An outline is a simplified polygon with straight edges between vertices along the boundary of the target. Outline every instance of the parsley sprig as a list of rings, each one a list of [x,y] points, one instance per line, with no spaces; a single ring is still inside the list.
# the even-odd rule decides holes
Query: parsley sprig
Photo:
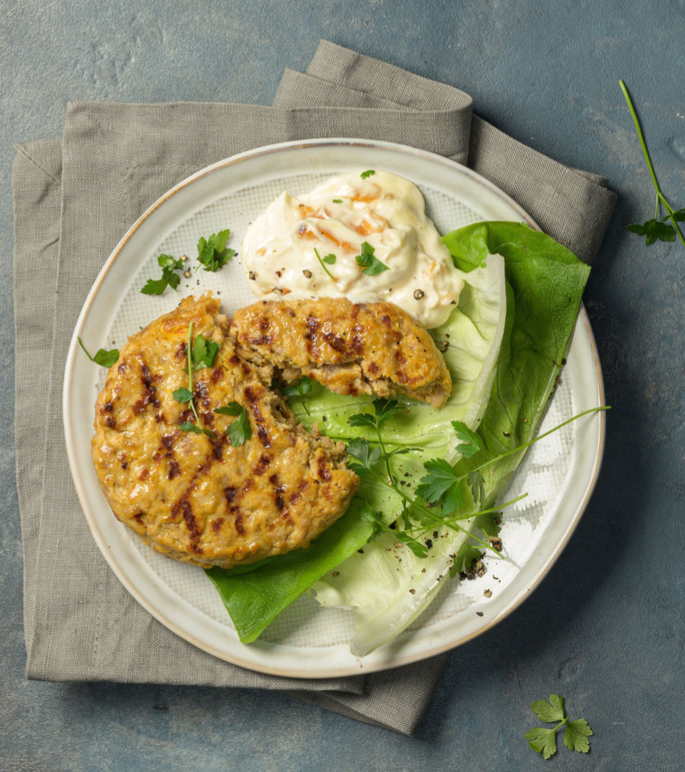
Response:
[[[158,264],[162,269],[162,274],[161,278],[156,280],[148,279],[141,291],[142,294],[151,295],[162,295],[169,285],[175,291],[180,283],[180,276],[175,272],[182,269],[184,260],[181,258],[177,259],[169,255],[161,254],[157,258]]]
[[[188,386],[177,389],[172,393],[173,398],[180,403],[189,405],[195,417],[197,424],[190,421],[180,423],[179,428],[185,432],[202,433],[211,438],[215,439],[213,432],[200,426],[200,419],[195,404],[193,386],[193,372],[198,370],[207,368],[212,366],[216,355],[219,349],[219,344],[205,338],[201,334],[197,336],[194,343],[192,338],[193,322],[191,321],[189,325],[187,341],[187,360]]]
[[[677,235],[685,248],[685,238],[679,224],[685,221],[685,207],[674,211],[660,188],[646,144],[640,122],[624,82],[620,79],[619,83],[635,125],[640,143],[656,193],[655,214],[653,219],[648,220],[642,224],[632,224],[627,226],[628,230],[638,235],[646,236],[646,246],[650,246],[657,241],[668,242],[674,242]],[[659,220],[660,206],[664,209],[666,213],[662,220]]]
[[[570,716],[565,715],[564,697],[554,694],[550,694],[549,701],[542,700],[531,703],[531,709],[544,723],[555,723],[553,728],[538,727],[532,728],[526,733],[525,738],[529,741],[529,745],[536,753],[541,753],[546,760],[557,752],[556,739],[556,733],[563,725],[564,729],[563,743],[569,750],[587,753],[590,749],[588,736],[594,735],[588,723],[584,718],[569,722]]]
[[[417,538],[438,527],[446,526],[466,532],[458,521],[474,518],[474,513],[460,513],[454,516],[454,510],[448,512],[442,507],[432,507],[431,503],[411,495],[398,485],[390,464],[390,459],[395,455],[419,449],[407,447],[397,448],[388,452],[381,431],[381,426],[393,417],[407,411],[407,407],[399,405],[398,400],[376,399],[373,403],[373,413],[362,413],[351,416],[348,420],[351,426],[367,426],[374,429],[379,442],[374,448],[366,439],[356,438],[347,445],[348,452],[355,460],[349,463],[349,467],[361,476],[371,477],[397,494],[402,499],[402,510],[395,524],[394,533],[397,540],[403,542],[419,557],[426,557],[425,545],[419,543]],[[383,520],[380,515],[365,510],[368,522],[371,517],[377,524],[374,529],[374,537],[381,533]],[[484,549],[491,549],[496,552],[487,541],[473,537]],[[481,515],[495,510],[484,510],[475,514]],[[377,468],[380,463],[384,464],[384,473]],[[398,519],[402,522],[403,528],[397,528]]]
[[[467,532],[460,522],[475,518],[479,529],[488,537],[498,534],[499,528],[493,521],[500,510],[525,498],[527,493],[498,506],[478,509],[486,504],[485,486],[483,470],[512,454],[519,453],[545,437],[587,414],[609,408],[604,406],[583,411],[531,440],[486,461],[464,474],[460,474],[445,459],[432,459],[423,463],[426,473],[412,495],[398,485],[389,461],[397,453],[407,452],[412,448],[401,448],[388,452],[381,433],[382,424],[406,409],[393,400],[378,399],[373,402],[374,413],[353,414],[348,420],[352,426],[367,426],[374,429],[379,441],[373,445],[365,439],[357,438],[347,444],[348,453],[354,459],[348,466],[359,475],[372,478],[398,495],[402,501],[402,510],[392,529],[397,540],[407,544],[418,557],[425,557],[425,551],[418,539],[437,526]],[[452,422],[459,442],[456,447],[463,458],[471,458],[485,448],[481,437],[467,427],[463,422]],[[451,575],[469,565],[480,552],[479,548],[499,554],[499,550],[488,540],[482,539],[471,532],[472,543],[459,551]],[[373,538],[389,528],[380,514],[362,507],[363,520],[374,523]],[[470,487],[472,503],[466,504],[465,486]],[[384,470],[378,468],[382,462]]]
[[[91,356],[87,350],[79,337],[77,337],[79,344],[90,361],[107,368],[111,367],[119,358],[119,350],[115,348],[116,349],[107,350],[100,348],[93,357]]]
[[[326,264],[331,265],[335,264],[336,260],[336,255],[332,253],[326,255],[322,258],[319,254],[318,250],[315,247],[314,251],[317,258],[321,266],[326,273],[333,282],[337,283],[338,279],[332,275],[328,269],[326,268]]]
[[[230,236],[230,229],[226,229],[210,236],[208,240],[203,237],[199,239],[197,247],[198,251],[198,261],[203,267],[205,271],[214,272],[223,267],[235,254],[235,250],[226,247],[226,243]]]
[[[361,246],[361,253],[355,257],[355,261],[365,275],[370,276],[374,276],[390,269],[389,267],[376,258],[374,254],[375,250],[368,242],[363,242]]]

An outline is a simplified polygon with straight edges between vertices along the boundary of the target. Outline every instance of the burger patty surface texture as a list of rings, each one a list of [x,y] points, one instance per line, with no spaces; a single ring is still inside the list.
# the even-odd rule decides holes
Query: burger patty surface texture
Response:
[[[175,559],[206,567],[217,566],[227,568],[305,547],[344,513],[360,481],[345,465],[345,445],[309,433],[301,427],[283,399],[268,387],[272,369],[248,363],[237,356],[226,318],[219,313],[219,301],[209,296],[184,299],[176,310],[156,320],[127,340],[96,403],[92,456],[98,479],[115,515],[153,549]],[[188,332],[192,322],[194,342],[199,335],[220,345],[212,365],[193,373],[193,396],[201,427],[214,436],[182,430],[179,425],[196,421],[188,403],[179,402],[172,393],[188,385]],[[235,400],[246,410],[252,437],[234,448],[227,435],[227,426],[238,418],[212,412]]]
[[[355,303],[345,298],[321,298],[316,300],[260,301],[237,311],[230,323],[230,335],[235,338],[237,354],[257,365],[275,366],[284,382],[294,382],[305,376],[316,380],[335,393],[346,395],[375,394],[381,397],[402,394],[427,403],[436,408],[442,407],[449,397],[452,387],[451,378],[443,358],[430,335],[420,324],[394,304],[385,302]]]

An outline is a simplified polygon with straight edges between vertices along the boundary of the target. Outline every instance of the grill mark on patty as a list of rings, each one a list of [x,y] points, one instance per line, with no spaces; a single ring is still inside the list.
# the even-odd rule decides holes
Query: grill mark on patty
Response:
[[[147,365],[143,362],[141,365],[141,381],[143,385],[141,396],[132,407],[132,412],[136,415],[140,414],[150,404],[156,408],[160,408],[160,403],[156,395],[156,387],[152,385],[153,377]]]
[[[169,480],[175,479],[176,477],[180,476],[181,472],[180,466],[173,456],[169,461],[169,470],[167,476]]]
[[[209,389],[208,384],[204,381],[197,381],[195,389],[195,396],[205,410],[209,410],[210,401],[209,398]]]
[[[343,339],[332,332],[326,332],[322,335],[324,339],[329,346],[336,351],[343,354],[347,353],[347,344]]]
[[[225,435],[219,439],[210,439],[211,444],[212,448],[212,454],[215,460],[220,462],[223,461],[223,451],[222,447],[226,439]]]
[[[305,479],[300,481],[298,486],[298,490],[291,496],[290,503],[295,504],[301,499],[303,492],[309,488],[309,481]]]
[[[317,462],[318,472],[319,478],[327,482],[331,480],[332,476],[329,467],[328,467],[325,455],[322,454],[318,456]]]
[[[184,341],[179,344],[179,345],[174,354],[175,358],[180,361],[182,359],[187,356],[187,343]]]
[[[280,485],[278,474],[274,474],[269,477],[269,482],[274,486],[275,496],[275,503],[278,510],[280,511],[285,507],[285,502],[282,494],[285,490],[285,486]]]
[[[316,360],[318,357],[319,348],[318,339],[319,321],[311,313],[307,318],[305,325],[307,331],[304,337],[306,341],[306,346],[307,350],[312,356]]]
[[[186,499],[181,504],[183,518],[188,529],[191,541],[190,548],[197,554],[204,554],[198,543],[200,535],[198,524],[190,504]]]
[[[253,470],[253,474],[256,476],[260,476],[264,473],[271,462],[271,457],[265,455],[261,455],[259,459]]]
[[[223,517],[219,517],[211,520],[211,528],[215,533],[219,533],[225,521]]]
[[[235,499],[238,494],[235,487],[228,486],[224,488],[224,494],[227,504],[227,509],[228,513],[232,514],[235,529],[241,536],[245,534],[245,530],[242,523],[242,513],[239,507],[234,504]]]
[[[260,441],[265,448],[271,448],[271,443],[270,438],[266,430],[262,425],[258,425],[257,430],[257,434]]]
[[[363,334],[363,325],[355,322],[352,332],[351,346],[350,347],[353,352],[357,355],[362,355],[364,347]],[[356,317],[356,313],[352,316]]]
[[[178,500],[171,507],[169,519],[173,522],[178,522],[182,519],[185,523],[190,540],[190,549],[197,554],[204,554],[198,543],[201,533],[191,505],[188,499],[193,488],[188,488]]]
[[[194,417],[194,415],[191,409],[184,409],[180,414],[178,418],[178,423],[180,424],[184,423],[191,422]]]
[[[249,403],[252,414],[254,419],[257,424],[257,435],[262,445],[266,448],[271,448],[271,439],[267,431],[264,426],[264,418],[259,408],[259,396],[251,386],[247,386],[243,392],[245,397]]]

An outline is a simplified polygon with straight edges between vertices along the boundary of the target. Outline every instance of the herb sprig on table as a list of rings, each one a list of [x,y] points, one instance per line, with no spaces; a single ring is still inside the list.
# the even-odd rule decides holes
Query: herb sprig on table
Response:
[[[679,224],[685,222],[685,208],[674,210],[660,188],[646,144],[640,122],[624,81],[620,80],[619,83],[635,125],[640,143],[656,193],[655,212],[654,217],[641,224],[637,223],[626,226],[628,230],[638,235],[645,236],[646,240],[646,246],[650,246],[657,241],[668,242],[674,242],[677,236],[685,248],[685,238]],[[659,217],[662,206],[666,213],[660,221]]]
[[[563,743],[569,750],[587,753],[590,749],[588,737],[594,735],[586,719],[569,721],[570,716],[565,715],[565,705],[563,697],[555,694],[550,694],[549,701],[545,700],[536,701],[531,704],[531,709],[542,722],[556,724],[552,728],[539,727],[531,728],[524,737],[529,741],[529,745],[536,753],[541,753],[546,760],[557,752],[556,739],[556,733],[560,728],[564,727]]]

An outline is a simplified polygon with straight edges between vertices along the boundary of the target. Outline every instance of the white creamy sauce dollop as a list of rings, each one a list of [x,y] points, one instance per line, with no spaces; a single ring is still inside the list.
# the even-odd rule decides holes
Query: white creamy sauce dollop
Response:
[[[391,301],[430,329],[445,322],[456,304],[464,283],[431,220],[426,216],[423,196],[415,185],[402,177],[384,171],[378,171],[364,179],[356,172],[334,177],[305,195],[297,198],[284,191],[249,228],[242,243],[242,263],[251,287],[258,297],[282,298],[346,296],[355,302]],[[375,275],[367,275],[356,262],[365,241],[374,249],[374,257],[389,268]],[[319,259],[328,258],[324,268]]]

